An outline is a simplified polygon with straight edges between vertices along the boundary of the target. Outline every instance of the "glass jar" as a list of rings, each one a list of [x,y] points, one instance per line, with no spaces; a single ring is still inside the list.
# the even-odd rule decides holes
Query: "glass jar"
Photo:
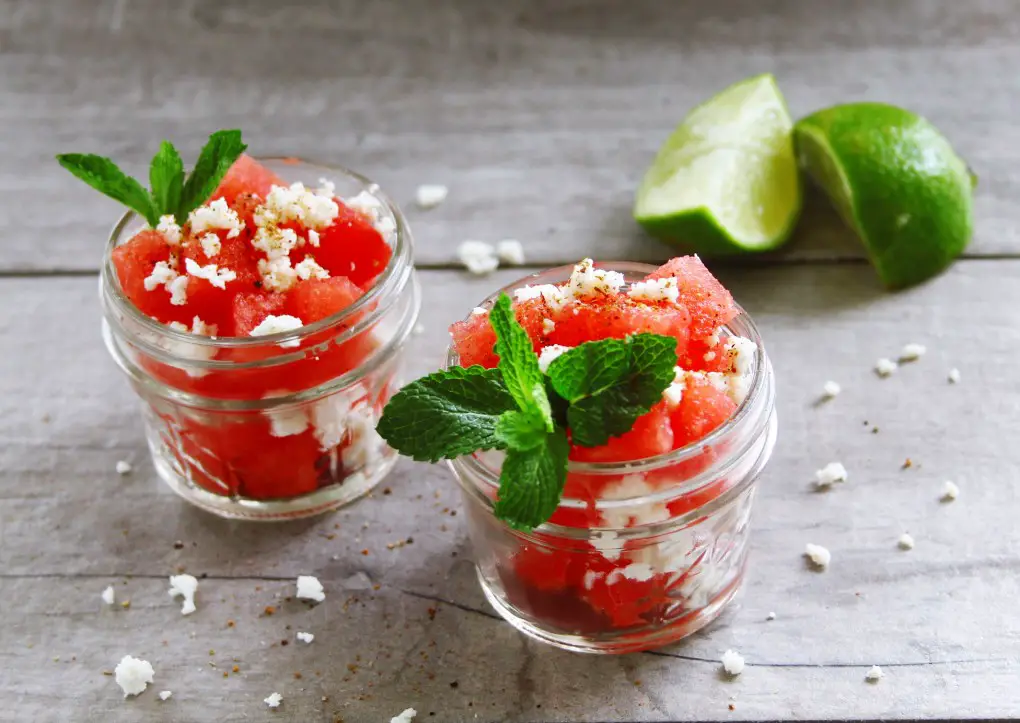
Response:
[[[156,470],[173,491],[191,503],[223,517],[262,520],[291,519],[326,512],[366,494],[390,471],[397,456],[374,431],[381,409],[400,386],[406,343],[415,325],[421,300],[413,265],[413,240],[401,211],[370,181],[345,169],[324,167],[291,159],[259,159],[288,183],[299,181],[312,184],[322,177],[336,185],[336,196],[346,199],[365,193],[360,199],[375,207],[375,224],[392,250],[391,259],[367,291],[343,311],[292,331],[250,338],[203,336],[163,325],[140,312],[123,293],[111,257],[112,250],[146,226],[133,212],[125,215],[111,232],[101,273],[102,331],[107,347],[142,401],[144,427]]]
[[[743,579],[748,549],[749,523],[757,478],[771,456],[777,433],[774,374],[753,321],[742,311],[724,330],[752,341],[758,349],[746,378],[747,395],[729,420],[700,441],[662,455],[627,463],[569,463],[568,488],[614,489],[610,499],[563,498],[551,520],[529,533],[514,530],[495,517],[493,507],[498,488],[502,452],[484,452],[450,462],[462,489],[480,584],[489,602],[514,627],[532,637],[570,651],[594,653],[624,653],[656,648],[676,641],[709,624],[735,595]],[[565,282],[573,267],[563,267],[527,277],[502,290],[510,293],[521,286]],[[642,279],[655,267],[633,263],[612,263],[599,266],[622,272],[628,283]],[[447,365],[457,365],[457,355],[451,348]],[[498,293],[480,305],[490,309]]]

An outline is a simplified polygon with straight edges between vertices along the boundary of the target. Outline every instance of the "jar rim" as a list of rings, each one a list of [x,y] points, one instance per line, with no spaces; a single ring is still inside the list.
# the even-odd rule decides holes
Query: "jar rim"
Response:
[[[755,356],[753,372],[746,397],[730,417],[721,425],[704,437],[683,447],[658,455],[637,460],[609,463],[568,461],[568,473],[595,476],[622,476],[640,473],[689,461],[704,453],[706,448],[719,443],[743,428],[756,423],[765,428],[769,425],[774,401],[773,373],[760,334],[754,322],[743,308],[735,304],[739,314],[723,328],[755,342],[758,352]],[[761,435],[747,435],[747,440],[719,463],[712,465],[678,485],[628,498],[597,500],[600,509],[621,509],[635,505],[662,502],[691,492],[723,474],[749,451]],[[510,293],[531,281],[569,275],[574,265],[570,264],[540,271],[518,279],[489,295],[479,306],[489,309],[502,293]],[[453,460],[454,467],[462,465],[468,473],[493,488],[498,488],[498,474],[472,454]],[[598,262],[599,268],[644,276],[659,267],[637,262],[610,262]],[[581,507],[587,505],[587,500],[576,498],[562,498],[559,507]],[[458,357],[452,343],[447,351],[446,366],[457,365]]]
[[[104,293],[119,311],[144,330],[198,346],[220,349],[241,349],[253,347],[264,347],[303,340],[336,326],[360,314],[380,298],[390,293],[394,284],[403,284],[404,280],[398,270],[404,266],[409,266],[413,255],[413,241],[407,222],[399,208],[378,184],[361,174],[339,165],[329,165],[292,156],[255,156],[255,160],[264,163],[298,166],[348,178],[360,184],[362,188],[380,201],[395,222],[395,241],[389,261],[370,288],[349,306],[320,320],[291,331],[273,333],[255,337],[211,337],[175,329],[144,314],[127,297],[122,288],[112,260],[112,252],[131,223],[140,218],[135,211],[126,211],[114,225],[110,233],[104,253],[104,262],[101,269],[101,282]]]

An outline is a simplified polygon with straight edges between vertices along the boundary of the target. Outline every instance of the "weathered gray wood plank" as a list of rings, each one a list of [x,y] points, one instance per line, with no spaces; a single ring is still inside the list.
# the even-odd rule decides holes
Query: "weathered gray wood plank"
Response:
[[[410,705],[436,720],[542,721],[1009,717],[1019,711],[1020,617],[1008,602],[1019,594],[1020,536],[1014,523],[1020,451],[1006,439],[1020,399],[1012,362],[1020,331],[999,309],[1015,305],[1018,262],[969,261],[925,287],[894,296],[881,292],[866,266],[798,267],[727,271],[721,276],[759,322],[778,374],[781,438],[756,504],[753,566],[739,605],[712,630],[666,652],[684,659],[644,654],[615,660],[571,656],[529,643],[491,616],[473,577],[462,518],[442,511],[459,503],[446,469],[402,462],[388,484],[392,490],[321,520],[271,527],[224,523],[186,506],[153,479],[130,392],[100,345],[94,278],[1,279],[0,346],[0,575],[7,623],[0,628],[1,707],[22,720],[57,720],[87,712],[85,720],[329,720],[382,721]],[[425,272],[425,334],[414,339],[414,374],[438,366],[445,341],[443,327],[512,273],[481,280],[453,272]],[[173,689],[176,697],[163,705],[151,693],[127,703],[103,673],[126,652],[148,658],[158,670],[155,690]],[[297,573],[317,574],[330,594],[314,611],[288,602],[273,617],[258,617],[264,606],[289,593]],[[180,567],[210,577],[201,583],[198,613],[183,619],[165,592],[165,577]],[[877,356],[894,356],[908,340],[929,344],[929,355],[884,381],[870,371]],[[809,490],[814,469],[837,458],[850,469],[850,481],[825,495]],[[742,651],[751,667],[733,683],[719,679],[716,660],[729,646]],[[831,547],[833,567],[821,575],[806,568],[800,554],[809,540]],[[822,383],[831,377],[844,385],[843,395],[821,407],[813,404]],[[97,596],[112,581],[131,609],[105,610]],[[957,503],[939,504],[939,486],[950,477],[964,490]],[[271,644],[306,629],[320,636],[311,646]],[[271,715],[260,701],[274,689],[286,695],[285,707]],[[886,666],[887,678],[875,687],[862,677],[873,662]],[[896,538],[908,529],[918,541],[910,553],[896,550]],[[137,463],[133,475],[118,478],[112,467],[122,457]],[[235,655],[243,672],[224,681],[221,667]],[[944,374],[954,365],[963,371],[963,383],[948,386]],[[347,680],[346,664],[360,653],[362,669]],[[415,543],[392,551],[385,544],[411,535]],[[56,679],[38,674],[52,665]],[[899,469],[908,455],[916,466]]]
[[[82,0],[47,3],[7,0],[0,18],[0,151],[1,228],[7,229],[0,270],[94,269],[116,208],[57,167],[51,157],[57,151],[84,150],[108,154],[139,171],[163,136],[194,152],[210,129],[240,123],[256,152],[305,156],[344,163],[377,179],[408,209],[418,237],[422,264],[453,264],[457,242],[468,238],[520,238],[535,264],[550,265],[586,256],[662,260],[669,250],[636,230],[629,213],[632,192],[660,142],[689,108],[742,76],[774,70],[796,116],[836,102],[865,99],[892,101],[927,115],[946,132],[982,178],[977,197],[978,226],[971,255],[1018,255],[1014,200],[1020,193],[1020,142],[1011,103],[1020,87],[1014,68],[1020,60],[1020,26],[1009,0],[914,0],[890,5],[862,0],[831,7],[791,0],[767,3],[733,0],[704,4],[585,1],[559,5],[530,0],[483,4],[470,1],[353,3],[196,2]],[[862,251],[830,210],[816,202],[782,259],[860,259]],[[409,207],[415,186],[428,181],[450,185],[449,203],[426,214]]]

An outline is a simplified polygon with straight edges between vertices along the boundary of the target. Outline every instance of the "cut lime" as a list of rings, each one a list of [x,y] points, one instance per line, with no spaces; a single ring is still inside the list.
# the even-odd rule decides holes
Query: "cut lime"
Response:
[[[799,160],[810,176],[823,188],[844,220],[859,235],[883,283],[894,289],[922,282],[945,269],[964,249],[973,231],[972,192],[976,179],[938,130],[926,120],[904,109],[880,103],[860,103],[836,106],[815,113],[797,122],[794,133]]]
[[[645,176],[636,195],[634,218],[652,235],[700,253],[713,254],[769,250],[781,245],[790,235],[801,209],[801,190],[791,134],[793,124],[773,76],[766,74],[740,81],[691,111],[665,142]]]

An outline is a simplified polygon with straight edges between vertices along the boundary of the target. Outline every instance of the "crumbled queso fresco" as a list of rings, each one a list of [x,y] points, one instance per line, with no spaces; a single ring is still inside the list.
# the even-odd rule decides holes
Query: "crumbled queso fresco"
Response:
[[[281,703],[283,698],[281,694],[277,692],[272,692],[268,697],[264,699],[264,703],[270,708],[275,708],[279,707]]]
[[[731,650],[726,650],[721,659],[721,663],[724,671],[731,676],[738,676],[743,672],[745,665],[745,660],[737,651]]]
[[[171,598],[182,597],[183,599],[181,611],[181,615],[188,615],[196,611],[195,596],[198,586],[198,581],[194,576],[187,574],[180,574],[178,575],[171,575],[169,579],[170,585],[168,592]]]
[[[299,575],[296,581],[296,597],[300,599],[308,599],[318,602],[322,602],[325,598],[325,594],[323,586],[315,576]]]
[[[819,568],[823,569],[827,568],[831,561],[831,552],[826,548],[816,544],[808,543],[805,548],[805,554],[812,563]]]
[[[154,678],[154,670],[151,664],[147,661],[125,655],[117,665],[114,671],[115,682],[122,688],[125,697],[133,696],[144,692],[148,684],[152,683]]]
[[[824,467],[816,471],[816,486],[823,489],[830,487],[833,483],[840,482],[846,482],[848,474],[844,466],[839,462],[831,462]]]
[[[414,708],[407,708],[398,715],[391,718],[390,723],[411,723],[418,713]]]

